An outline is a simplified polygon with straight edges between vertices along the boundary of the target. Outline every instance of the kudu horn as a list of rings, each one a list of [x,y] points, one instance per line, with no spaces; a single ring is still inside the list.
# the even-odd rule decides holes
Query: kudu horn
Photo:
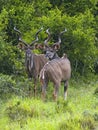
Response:
[[[18,40],[24,44],[25,46],[29,46],[25,43],[27,42],[24,42],[21,38],[21,33],[18,29],[17,30],[15,26],[14,29],[14,30],[19,33],[19,39]]]
[[[61,42],[61,35],[67,31],[66,27],[65,30],[61,32],[60,33],[58,37],[58,42],[56,43],[60,44]]]
[[[14,29],[17,33],[18,32],[21,36],[21,32],[18,30],[17,29],[15,26]]]
[[[48,41],[50,40],[50,36],[49,27],[46,31],[46,32],[48,35],[48,37],[44,42],[45,45],[48,45]]]
[[[29,45],[31,46],[36,42],[39,40],[38,37],[39,31],[40,33],[43,29],[42,27],[41,29],[37,31],[35,35],[35,40]]]

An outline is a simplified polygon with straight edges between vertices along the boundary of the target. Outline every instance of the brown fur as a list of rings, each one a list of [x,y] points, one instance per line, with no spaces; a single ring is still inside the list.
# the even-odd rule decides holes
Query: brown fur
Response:
[[[36,90],[37,86],[38,78],[39,75],[41,70],[48,60],[46,58],[44,54],[38,54],[40,55],[34,54],[32,54],[33,58],[31,56],[30,62],[27,62],[27,58],[26,61],[26,70],[29,78],[33,78],[34,80],[34,94],[36,97]],[[33,63],[33,66],[30,65]]]
[[[46,63],[40,73],[40,78],[42,85],[42,94],[43,92],[45,97],[46,86],[47,87],[49,81],[53,82],[54,86],[54,90],[55,89],[53,94],[55,98],[56,97],[57,97],[59,86],[60,88],[61,82],[61,81],[65,82],[64,88],[65,86],[64,94],[66,93],[68,85],[68,80],[70,79],[71,75],[71,67],[70,62],[66,56],[66,58],[64,57],[65,58],[55,59]]]

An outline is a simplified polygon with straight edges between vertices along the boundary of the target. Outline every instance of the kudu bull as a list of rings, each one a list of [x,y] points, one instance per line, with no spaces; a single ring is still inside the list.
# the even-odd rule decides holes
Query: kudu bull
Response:
[[[71,76],[71,67],[69,59],[68,59],[66,54],[64,54],[62,58],[57,58],[50,61],[46,63],[40,73],[40,78],[39,76],[42,86],[42,96],[44,100],[46,93],[46,89],[48,85],[49,81],[53,82],[54,86],[54,91],[53,95],[55,100],[57,99],[58,91],[59,93],[59,88],[61,84],[61,82],[64,82],[64,99],[68,98],[67,97],[67,94],[68,82]],[[53,53],[49,53],[48,51],[48,57],[51,58],[51,54]],[[59,45],[61,42],[60,36],[59,39]],[[60,35],[59,36],[63,33],[66,31],[66,29],[64,32],[60,33]],[[58,45],[59,46],[57,42],[56,45]],[[47,56],[47,51],[46,54]]]
[[[50,60],[56,59],[60,58],[57,53],[57,52],[60,48],[61,40],[61,36],[64,32],[68,31],[66,29],[60,33],[58,37],[58,41],[51,46],[47,44],[49,43],[45,41],[44,44],[44,50],[46,57]],[[48,35],[49,36],[50,36],[49,29],[47,29],[46,32]],[[49,41],[49,40],[48,39],[48,41]]]
[[[35,39],[30,45],[23,41],[21,37],[21,32],[14,27],[14,30],[19,33],[19,42],[20,42],[24,45],[23,50],[25,50],[25,63],[26,71],[27,73],[29,78],[33,78],[34,82],[34,96],[36,96],[37,83],[38,79],[38,78],[40,71],[48,60],[47,59],[44,54],[35,54],[31,51],[34,49],[34,42],[35,44],[38,40],[38,36],[39,32],[43,29],[41,29],[36,33],[35,38]],[[48,35],[47,41],[48,43],[49,37]]]

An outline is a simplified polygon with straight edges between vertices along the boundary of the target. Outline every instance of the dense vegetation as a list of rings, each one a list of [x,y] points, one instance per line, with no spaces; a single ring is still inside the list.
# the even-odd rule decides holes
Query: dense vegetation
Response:
[[[97,68],[97,57],[98,53],[97,49],[98,45],[98,5],[97,0],[85,0],[81,1],[81,0],[68,1],[64,0],[65,1],[56,0],[58,1],[47,0],[41,1],[43,0],[34,1],[36,0],[22,0],[1,0],[0,9],[0,39],[1,43],[0,48],[0,72],[2,73],[11,74],[16,72],[21,69],[23,69],[21,64],[20,59],[23,61],[21,58],[21,52],[17,49],[16,45],[18,44],[18,37],[14,30],[13,29],[15,25],[21,32],[22,32],[24,40],[29,43],[33,40],[34,40],[35,31],[42,27],[44,28],[43,32],[40,34],[39,39],[39,43],[43,43],[43,42],[46,37],[45,31],[47,28],[51,28],[50,29],[52,36],[50,43],[53,43],[57,38],[58,33],[66,28],[67,28],[67,32],[62,36],[62,43],[61,48],[59,51],[59,55],[62,56],[62,54],[66,52],[68,55],[71,61],[73,70],[80,73],[80,74],[84,74],[88,72],[92,72],[95,70],[94,66],[96,65]],[[97,73],[97,69],[96,67],[96,71]]]
[[[66,130],[98,130],[98,93],[97,78],[96,78],[98,71],[98,14],[98,0],[0,0],[0,107],[0,129],[7,130],[14,130],[12,129],[21,130]],[[43,31],[39,35],[39,44],[43,42],[47,36],[45,30],[49,27],[52,37],[49,43],[51,44],[57,40],[57,37],[60,31],[64,30],[66,27],[67,32],[63,34],[61,38],[62,40],[61,47],[58,53],[60,57],[66,52],[71,62],[72,70],[72,77],[70,83],[68,101],[63,101],[62,97],[63,93],[63,88],[60,89],[60,97],[56,103],[52,102],[51,94],[52,88],[50,83],[48,90],[47,102],[43,103],[40,98],[40,90],[38,90],[39,93],[36,99],[29,97],[29,87],[31,87],[33,92],[32,82],[27,79],[27,75],[25,71],[24,64],[24,52],[18,48],[18,37],[17,33],[12,29],[16,26],[22,33],[22,37],[28,44],[34,40],[35,32],[43,26]],[[35,50],[36,53],[41,53],[40,50]]]

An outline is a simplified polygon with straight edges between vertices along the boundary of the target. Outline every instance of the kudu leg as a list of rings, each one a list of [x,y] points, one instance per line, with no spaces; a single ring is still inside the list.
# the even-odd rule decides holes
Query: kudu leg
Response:
[[[68,85],[68,81],[65,81],[64,86],[64,98],[66,101],[67,97],[67,93]]]
[[[41,96],[43,101],[45,101],[46,93],[46,88],[44,87],[42,87],[42,96]]]
[[[48,85],[48,81],[41,81],[42,85],[42,100],[45,101],[46,93],[46,89]]]
[[[29,87],[29,97],[32,97],[32,88],[30,84]],[[29,81],[32,82],[32,78],[29,77]]]
[[[45,101],[46,93],[46,83],[43,87],[42,85],[42,100]]]
[[[38,80],[34,79],[34,97],[36,97],[37,89],[37,81]]]
[[[34,84],[34,97],[36,97],[36,92],[37,94],[36,89],[36,84]]]
[[[54,88],[55,86],[53,94],[54,101],[57,101],[58,91],[59,93],[59,88],[60,84],[56,84],[55,83]]]

